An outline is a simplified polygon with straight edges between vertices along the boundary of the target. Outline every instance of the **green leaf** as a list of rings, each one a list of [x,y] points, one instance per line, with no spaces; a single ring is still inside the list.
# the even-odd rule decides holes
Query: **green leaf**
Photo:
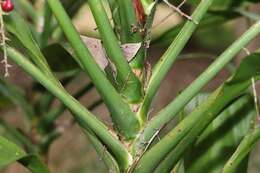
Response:
[[[32,155],[30,154],[20,159],[19,162],[26,167],[33,173],[50,173],[50,172],[46,166],[45,166],[37,155]]]
[[[253,98],[250,96],[244,96],[246,101],[239,104],[234,104],[230,106],[221,113],[205,130],[200,136],[195,144],[191,148],[187,154],[187,156],[185,159],[185,163],[186,173],[202,173],[206,170],[212,173],[219,173],[226,162],[236,149],[242,139],[249,131],[255,118],[255,110]],[[239,166],[239,173],[246,172],[247,168],[247,159]]]
[[[43,55],[45,56],[48,63],[53,72],[63,72],[77,69],[79,66],[72,55],[67,51],[64,47],[57,43],[55,43],[48,46],[43,49],[42,50]]]
[[[25,47],[29,53],[31,59],[40,69],[43,72],[48,76],[51,81],[55,83],[61,87],[59,82],[58,82],[53,74],[50,69],[48,64],[39,47],[37,43],[33,37],[32,33],[28,25],[21,16],[17,13],[14,12],[9,15],[5,16],[4,20],[5,22],[5,28],[6,26],[8,32],[15,36],[22,44],[22,47]]]
[[[6,28],[8,32],[15,36],[29,52],[32,57],[32,59],[37,65],[39,67],[45,72],[45,71],[49,71],[47,63],[41,52],[41,51],[37,43],[34,39],[30,29],[28,26],[28,25],[21,16],[17,13],[14,12],[4,17],[5,25]]]
[[[27,151],[31,153],[34,152],[32,153],[36,152],[37,149],[36,146],[34,146],[29,138],[21,131],[17,128],[7,122],[3,119],[0,119],[0,127],[4,130],[0,132],[0,136],[1,135],[6,138],[9,139],[20,146],[22,146]]]
[[[0,168],[2,168],[17,161],[19,162],[29,169],[33,173],[50,173],[48,169],[41,161],[38,156],[34,155],[27,155],[22,149],[12,142],[0,136],[0,154],[1,152],[0,159]]]
[[[0,154],[1,152],[0,159],[0,168],[1,168],[10,164],[26,156],[26,153],[19,147],[15,144],[11,142],[0,136]]]

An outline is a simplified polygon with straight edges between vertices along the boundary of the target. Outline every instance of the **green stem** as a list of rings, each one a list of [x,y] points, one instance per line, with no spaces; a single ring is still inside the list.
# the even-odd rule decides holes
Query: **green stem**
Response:
[[[257,36],[260,34],[260,21],[253,26],[236,41],[223,53],[192,83],[179,95],[169,104],[162,110],[158,113],[158,115],[149,122],[144,130],[144,133],[145,139],[149,141],[149,140],[157,130],[155,129],[159,129],[177,115],[188,102],[207,84],[210,80],[214,78],[219,71],[225,67],[225,65],[229,63],[241,49]]]
[[[11,48],[7,48],[7,51],[10,59],[11,59],[17,64],[22,67],[25,71],[39,82],[54,95],[65,105],[70,109],[74,116],[74,117],[82,128],[87,129],[85,128],[90,128],[103,142],[111,151],[117,160],[121,167],[121,169],[126,169],[130,163],[131,163],[132,159],[130,155],[126,149],[119,141],[120,140],[115,139],[113,135],[111,135],[106,126],[100,121],[90,112],[82,105],[75,99],[63,89],[59,87],[56,83],[54,83],[36,67],[17,51]]]
[[[53,13],[58,21],[73,49],[74,49],[78,59],[81,63],[82,67],[88,74],[98,91],[108,108],[111,114],[113,120],[120,133],[128,139],[134,138],[138,132],[140,127],[139,121],[131,110],[128,104],[123,101],[122,98],[108,80],[105,75],[101,70],[90,53],[81,39],[77,31],[71,22],[70,18],[66,13],[60,2],[57,0],[47,0],[48,3]]]
[[[51,34],[51,25],[52,13],[47,3],[45,3],[44,10],[44,24],[43,31],[41,35],[41,48],[44,48],[47,44],[48,46],[48,41],[49,37]]]
[[[98,27],[98,30],[100,34],[105,48],[109,58],[114,64],[116,66],[118,82],[119,82],[119,91],[123,93],[123,94],[130,103],[135,103],[140,101],[142,97],[142,91],[141,84],[139,80],[132,71],[130,66],[124,56],[117,39],[116,35],[115,35],[108,18],[104,8],[100,0],[87,0]],[[124,2],[126,1],[121,1]]]
[[[37,101],[35,104],[37,110],[41,115],[45,114],[50,110],[50,106],[51,106],[55,98],[53,95],[46,90],[43,89],[44,91],[41,96]],[[66,87],[67,85],[75,79],[75,75],[77,78],[79,75],[79,71],[75,71],[77,72],[72,72],[73,74],[69,76],[66,77],[66,75],[62,80],[61,78],[61,82],[62,86]],[[36,86],[39,84],[37,83],[34,84],[36,88],[42,86]]]
[[[193,21],[187,21],[186,23],[178,35],[164,54],[154,68],[152,74],[153,74],[150,80],[146,90],[146,94],[142,105],[139,111],[140,116],[145,118],[142,119],[146,119],[147,114],[152,101],[161,83],[165,76],[168,72],[182,50],[194,32],[197,27],[196,23],[200,22],[202,18],[206,13],[211,4],[212,4],[213,0],[202,0],[194,12],[192,16]]]
[[[238,171],[237,168],[240,163],[249,153],[260,139],[260,126],[259,126],[254,128],[247,136],[246,135],[240,144],[235,152],[229,160],[225,165],[221,173],[234,173]]]

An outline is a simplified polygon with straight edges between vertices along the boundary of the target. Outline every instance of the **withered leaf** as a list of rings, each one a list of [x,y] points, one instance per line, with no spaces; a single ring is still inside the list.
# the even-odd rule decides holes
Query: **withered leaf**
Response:
[[[82,39],[91,53],[95,60],[102,70],[104,70],[108,65],[110,61],[108,61],[106,52],[102,44],[102,41],[99,39],[94,38],[85,36],[81,36]],[[124,55],[128,62],[129,62],[134,58],[141,46],[141,43],[127,43],[120,46]]]
[[[141,43],[125,43],[127,44],[122,44],[121,46],[123,53],[129,63],[132,59],[133,59],[141,47]]]
[[[108,61],[106,57],[106,53],[103,47],[100,39],[93,38],[84,36],[81,36],[82,39],[92,55],[97,63],[103,71],[108,65]]]

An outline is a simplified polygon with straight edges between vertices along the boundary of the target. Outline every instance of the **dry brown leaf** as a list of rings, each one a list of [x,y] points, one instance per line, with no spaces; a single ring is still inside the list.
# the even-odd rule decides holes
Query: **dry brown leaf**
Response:
[[[100,39],[93,38],[85,36],[81,36],[82,39],[92,55],[97,63],[103,71],[106,68],[110,62],[108,61],[107,56],[107,55]],[[129,63],[133,58],[134,58],[141,46],[141,43],[127,43],[122,45],[121,44],[121,48],[125,57]]]

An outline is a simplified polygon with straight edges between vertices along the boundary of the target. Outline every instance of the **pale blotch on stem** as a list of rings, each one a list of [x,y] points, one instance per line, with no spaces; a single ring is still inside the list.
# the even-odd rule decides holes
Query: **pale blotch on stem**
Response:
[[[9,70],[8,70],[11,66],[8,62],[7,54],[6,49],[6,42],[8,39],[5,34],[5,28],[3,19],[3,15],[6,15],[2,10],[0,7],[0,44],[2,48],[3,52],[3,61],[2,59],[1,63],[4,64],[4,77],[8,77],[9,75]],[[2,4],[2,1],[1,2]]]

